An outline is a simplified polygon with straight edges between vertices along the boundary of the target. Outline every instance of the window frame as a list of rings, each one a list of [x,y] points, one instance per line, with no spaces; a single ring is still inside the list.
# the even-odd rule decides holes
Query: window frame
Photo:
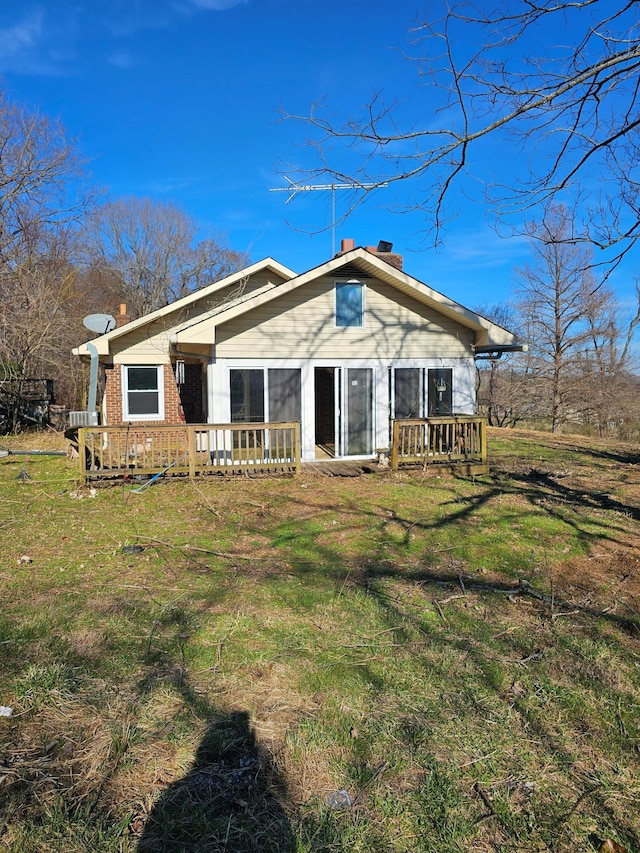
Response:
[[[123,420],[128,421],[161,421],[165,419],[164,380],[164,365],[150,364],[123,364],[121,370],[122,404]],[[143,393],[148,393],[148,391],[156,391],[158,395],[158,404],[156,413],[134,413],[130,412],[130,394],[134,394],[143,389],[135,389],[131,390],[129,387],[129,369],[152,369],[156,371],[157,385],[156,389],[145,389]]]
[[[229,367],[228,377],[229,397],[229,413],[230,423],[267,423],[274,422],[272,387],[272,372],[285,370],[297,373],[297,402],[299,406],[299,416],[292,421],[302,423],[303,395],[302,366],[288,367],[269,367],[263,366],[253,367],[235,366]],[[232,390],[233,376],[234,372],[247,373],[252,371],[262,374],[262,420],[240,420],[235,417],[233,409],[234,395]],[[251,381],[247,375],[244,381],[244,390],[250,386]]]
[[[437,368],[428,368],[427,373],[428,392],[427,395],[427,417],[452,417],[454,414],[454,387],[455,377],[453,367],[439,367]],[[446,395],[445,400],[439,399],[436,395],[439,393],[436,386],[439,375],[445,383],[447,388],[441,393]],[[449,411],[437,411],[448,407]],[[444,404],[447,402],[448,406]]]
[[[288,371],[290,374],[295,372],[296,377],[293,381],[294,388],[290,392],[289,399],[294,399],[298,410],[298,416],[290,419],[285,419],[285,422],[302,422],[303,393],[302,384],[302,367],[267,367],[265,371],[265,410],[268,414],[269,422],[275,422],[274,409],[278,407],[273,390],[276,386],[275,380],[274,371]]]
[[[263,367],[229,367],[229,389],[230,423],[266,423],[266,418],[266,393],[265,371]],[[242,391],[242,400],[234,400],[234,381],[239,381]],[[249,417],[238,417],[234,410],[234,403],[240,402],[244,413],[249,412]],[[251,417],[251,412],[255,410],[257,402],[260,417]],[[257,393],[258,389],[254,384],[259,375],[260,394]],[[253,373],[253,378],[249,375]]]
[[[400,367],[394,366],[390,369],[390,387],[392,404],[390,408],[393,414],[392,420],[413,419],[422,419],[425,417],[426,405],[425,396],[426,387],[425,367],[419,366]],[[417,396],[418,408],[418,413],[411,415],[398,415],[397,406],[398,396],[398,373],[401,371],[418,371],[414,374],[418,381],[418,392]]]
[[[365,284],[359,280],[352,279],[334,282],[334,318],[335,328],[356,328],[360,329],[365,327]],[[344,315],[349,313],[353,310],[352,306],[344,306],[342,311],[339,310],[339,292],[345,287],[357,287],[360,293],[359,322],[339,322]]]

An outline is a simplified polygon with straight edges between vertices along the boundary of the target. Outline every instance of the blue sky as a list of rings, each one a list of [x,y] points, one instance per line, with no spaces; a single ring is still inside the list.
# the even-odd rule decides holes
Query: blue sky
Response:
[[[323,0],[107,0],[0,0],[0,82],[11,99],[62,121],[89,160],[92,180],[112,195],[148,196],[178,204],[202,223],[203,231],[221,234],[232,248],[249,252],[253,261],[270,255],[299,273],[331,257],[331,210],[329,192],[303,192],[286,205],[287,193],[269,191],[285,184],[275,165],[280,161],[306,164],[312,157],[304,143],[309,131],[299,123],[280,120],[280,111],[306,114],[313,102],[325,97],[329,113],[343,119],[357,112],[376,90],[400,99],[400,109],[421,118],[429,108],[429,93],[400,51],[408,46],[409,29],[421,7],[416,0]],[[461,214],[448,229],[446,245],[437,253],[424,242],[424,216],[419,212],[390,214],[402,189],[380,189],[336,231],[336,242],[351,236],[360,246],[388,239],[405,258],[405,270],[467,306],[493,304],[507,298],[512,287],[514,266],[528,260],[527,244],[522,239],[499,239],[483,207],[460,201]],[[345,212],[346,196],[338,191],[335,202],[338,215]]]

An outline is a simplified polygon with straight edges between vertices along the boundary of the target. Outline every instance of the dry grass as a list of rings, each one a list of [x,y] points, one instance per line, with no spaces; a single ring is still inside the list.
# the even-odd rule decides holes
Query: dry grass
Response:
[[[598,849],[609,838],[628,852],[640,848],[640,581],[639,562],[640,474],[632,448],[526,433],[493,434],[493,476],[470,481],[419,471],[349,479],[294,478],[165,482],[136,496],[120,485],[77,499],[72,464],[65,459],[9,457],[0,462],[1,555],[0,704],[14,708],[14,716],[0,719],[0,851],[232,851],[473,851]],[[350,792],[352,808],[332,811],[325,798],[341,788]],[[31,480],[16,479],[23,468]]]

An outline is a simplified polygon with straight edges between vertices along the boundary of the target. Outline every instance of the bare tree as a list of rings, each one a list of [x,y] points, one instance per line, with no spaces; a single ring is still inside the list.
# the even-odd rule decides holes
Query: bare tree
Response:
[[[0,264],[11,263],[24,248],[34,230],[55,224],[67,223],[85,209],[89,198],[79,180],[82,176],[83,161],[76,147],[67,137],[61,125],[9,101],[0,90]]]
[[[625,422],[638,420],[637,383],[631,379],[630,373],[637,368],[637,359],[632,346],[634,333],[640,322],[640,290],[636,282],[637,300],[635,314],[630,318],[625,318],[619,305],[611,298],[601,305],[591,301],[585,307],[585,321],[588,331],[588,337],[576,360],[576,385],[580,393],[582,418],[584,422],[593,424],[601,436]]]
[[[485,359],[479,356],[476,362],[477,370],[477,403],[480,413],[486,416],[489,426],[512,427],[524,418],[531,415],[532,397],[531,381],[524,368],[521,355],[517,353],[502,353],[498,358],[492,357]],[[521,320],[514,306],[508,302],[492,305],[483,305],[475,309],[477,313],[491,320],[502,327],[513,330],[521,327]]]
[[[246,255],[232,250],[215,239],[198,240],[196,222],[183,211],[171,204],[151,200],[128,197],[105,203],[89,218],[85,231],[86,261],[94,276],[106,278],[112,290],[115,282],[132,315],[138,317],[165,305],[246,265]]]
[[[362,188],[409,181],[416,192],[406,207],[424,209],[428,230],[437,242],[447,216],[451,190],[457,185],[469,192],[480,185],[500,217],[519,216],[550,203],[569,187],[575,199],[586,189],[584,238],[601,247],[615,247],[618,256],[630,248],[640,234],[640,181],[636,173],[640,164],[639,111],[640,33],[636,3],[601,0],[544,0],[524,3],[513,0],[500,0],[495,4],[478,4],[469,0],[448,4],[440,0],[429,8],[441,11],[414,24],[414,61],[421,85],[414,111],[406,110],[407,92],[403,92],[404,113],[376,92],[360,116],[339,124],[324,116],[323,104],[315,105],[309,115],[285,116],[303,121],[312,128],[311,144],[318,152],[318,167],[300,172],[330,181],[352,181]],[[513,175],[505,169],[507,157],[488,158],[485,141],[513,158]],[[354,151],[360,166],[345,169],[340,163],[353,163]]]
[[[12,364],[16,376],[27,376],[37,374],[40,368],[56,358],[51,354],[56,351],[60,327],[65,318],[65,307],[72,303],[75,293],[75,284],[76,271],[70,260],[68,249],[67,236],[64,231],[52,229],[39,234],[25,235],[25,241],[31,250],[8,270],[4,270],[0,280],[5,298],[0,315],[0,360]]]
[[[11,413],[12,401],[21,401],[15,390],[34,379],[63,379],[68,385],[72,372],[66,339],[69,311],[75,297],[75,271],[69,255],[69,229],[83,214],[91,199],[83,183],[83,161],[77,149],[60,124],[11,102],[0,91],[0,377],[4,399],[0,408]],[[10,413],[8,422],[16,424]]]
[[[536,417],[536,408],[532,394],[533,389],[530,377],[523,368],[518,357],[512,356],[504,363],[500,360],[493,359],[488,362],[489,367],[478,369],[478,390],[477,395],[478,411],[486,417],[489,425],[497,427],[515,427],[519,422]]]
[[[529,353],[524,357],[525,368],[544,388],[546,405],[542,406],[539,414],[548,414],[553,432],[559,431],[568,419],[575,419],[583,412],[590,393],[579,379],[586,374],[586,365],[593,367],[599,363],[605,369],[603,360],[605,341],[611,353],[615,353],[615,370],[619,373],[626,366],[632,329],[622,351],[618,353],[620,338],[619,328],[611,321],[617,310],[616,301],[611,291],[595,278],[590,268],[590,249],[573,241],[573,217],[566,208],[554,206],[547,210],[542,221],[529,224],[533,260],[519,271],[518,308],[523,324],[523,338],[529,342]]]
[[[70,338],[73,326],[74,307],[77,300],[76,281],[77,271],[71,260],[68,232],[60,226],[47,228],[32,223],[22,232],[19,255],[10,263],[0,264],[0,288],[4,297],[0,308],[0,407],[11,430],[15,431],[21,413],[34,389],[49,387],[43,380],[53,380],[56,396],[61,401],[74,397],[75,365],[70,364]]]

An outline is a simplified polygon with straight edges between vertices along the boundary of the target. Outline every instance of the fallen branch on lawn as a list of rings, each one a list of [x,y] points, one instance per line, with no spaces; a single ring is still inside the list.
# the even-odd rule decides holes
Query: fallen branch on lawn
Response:
[[[494,817],[500,819],[494,808],[491,800],[487,793],[483,789],[478,782],[475,782],[473,787],[475,792],[480,798],[487,809],[488,809],[489,813],[480,817],[477,822],[478,823],[482,822]]]
[[[154,544],[173,549],[193,551],[219,557],[230,560],[245,560],[250,561],[254,559],[253,557],[236,554],[217,551],[187,544],[176,544],[152,537],[138,536],[138,538]]]

